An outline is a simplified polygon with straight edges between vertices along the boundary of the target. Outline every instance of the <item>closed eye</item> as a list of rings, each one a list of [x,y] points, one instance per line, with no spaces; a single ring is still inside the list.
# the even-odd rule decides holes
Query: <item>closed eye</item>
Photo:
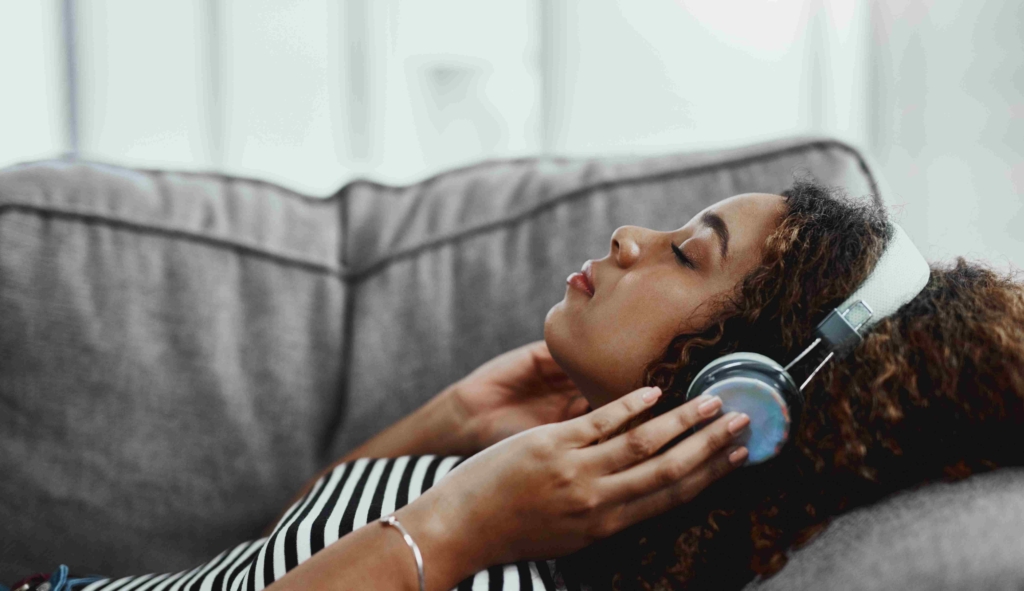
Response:
[[[694,264],[685,254],[679,247],[672,243],[671,246],[675,254],[677,259],[683,264],[687,266],[692,269],[694,268]]]

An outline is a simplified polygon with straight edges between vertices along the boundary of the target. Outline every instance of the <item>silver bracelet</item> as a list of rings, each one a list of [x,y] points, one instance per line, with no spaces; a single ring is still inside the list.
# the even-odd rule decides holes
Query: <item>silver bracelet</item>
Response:
[[[378,520],[382,524],[394,526],[401,532],[405,541],[413,551],[415,558],[418,572],[419,590],[426,591],[425,580],[424,567],[421,553],[417,545],[407,531],[393,515],[383,516]]]

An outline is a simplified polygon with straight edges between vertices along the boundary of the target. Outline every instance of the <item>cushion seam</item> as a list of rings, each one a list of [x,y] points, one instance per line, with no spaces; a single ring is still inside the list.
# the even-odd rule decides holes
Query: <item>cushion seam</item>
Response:
[[[103,161],[80,158],[76,158],[71,163],[114,169],[154,176],[179,176],[197,179],[212,179],[228,184],[238,183],[255,185],[278,192],[284,197],[307,203],[321,203],[336,198],[341,188],[325,196],[318,196],[308,195],[264,179],[236,175],[215,171],[158,169],[138,167],[130,167]],[[58,162],[67,164],[68,160],[58,160],[32,161],[15,163],[8,167],[0,170],[4,172],[24,166],[29,166],[43,162]]]
[[[423,251],[437,248],[499,228],[517,224],[566,202],[585,196],[592,191],[636,183],[682,178],[735,166],[746,166],[759,162],[787,156],[797,152],[814,150],[823,151],[834,147],[854,156],[861,170],[867,178],[872,195],[878,198],[878,185],[867,164],[856,149],[838,140],[816,140],[783,149],[685,169],[622,179],[613,179],[575,188],[516,214],[456,231],[384,256],[360,269],[343,272],[344,278],[353,283],[358,283],[377,273],[396,261],[414,256]]]
[[[102,215],[62,210],[58,208],[29,204],[0,203],[0,216],[11,211],[18,211],[37,215],[41,217],[53,217],[76,221],[86,224],[98,224],[140,235],[154,235],[181,240],[192,243],[215,248],[234,251],[239,254],[260,258],[279,265],[304,269],[342,279],[343,275],[340,270],[320,263],[284,254],[261,249],[255,246],[177,229],[164,228],[118,218],[113,218]]]
[[[339,436],[339,432],[349,413],[348,385],[353,371],[353,356],[355,336],[355,298],[347,295],[343,299],[341,312],[342,318],[340,361],[340,369],[338,377],[342,395],[334,397],[334,406],[325,426],[317,458],[322,465],[331,462],[330,451]],[[347,268],[349,264],[349,245],[345,238],[348,234],[350,221],[349,200],[336,194],[334,198],[339,198],[339,220],[341,240],[339,247],[339,260],[342,269]],[[350,281],[343,275],[339,276],[346,288]]]
[[[280,191],[284,197],[308,203],[321,203],[336,199],[349,187],[356,184],[370,185],[379,188],[399,191],[421,185],[432,184],[448,176],[467,173],[480,169],[485,169],[512,163],[516,164],[538,160],[537,154],[518,157],[488,159],[473,163],[442,170],[419,181],[400,185],[390,185],[363,178],[354,178],[347,181],[339,188],[324,196],[308,195],[264,179],[214,171],[192,170],[174,170],[124,166],[99,160],[75,159],[73,163],[110,168],[156,176],[167,176],[171,175],[202,179],[212,179],[228,184],[238,183],[258,185],[262,187]],[[549,161],[572,162],[572,157],[548,156],[543,158]],[[14,163],[12,167],[31,165],[37,162]]]

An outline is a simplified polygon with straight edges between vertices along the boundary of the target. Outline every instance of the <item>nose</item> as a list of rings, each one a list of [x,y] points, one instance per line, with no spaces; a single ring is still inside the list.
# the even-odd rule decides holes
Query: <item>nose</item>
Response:
[[[621,226],[613,232],[611,240],[611,255],[618,265],[624,269],[634,264],[638,259],[640,255],[640,246],[639,242],[640,228],[633,226]]]

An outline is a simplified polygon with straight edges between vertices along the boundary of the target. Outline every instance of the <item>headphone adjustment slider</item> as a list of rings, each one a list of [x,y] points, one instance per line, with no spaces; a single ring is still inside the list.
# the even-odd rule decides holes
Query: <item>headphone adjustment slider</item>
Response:
[[[843,313],[836,308],[815,328],[815,335],[825,341],[829,350],[839,353],[859,344],[863,340],[858,330],[873,316],[873,311],[863,300],[859,300],[847,308]],[[857,322],[856,327],[851,321]]]

